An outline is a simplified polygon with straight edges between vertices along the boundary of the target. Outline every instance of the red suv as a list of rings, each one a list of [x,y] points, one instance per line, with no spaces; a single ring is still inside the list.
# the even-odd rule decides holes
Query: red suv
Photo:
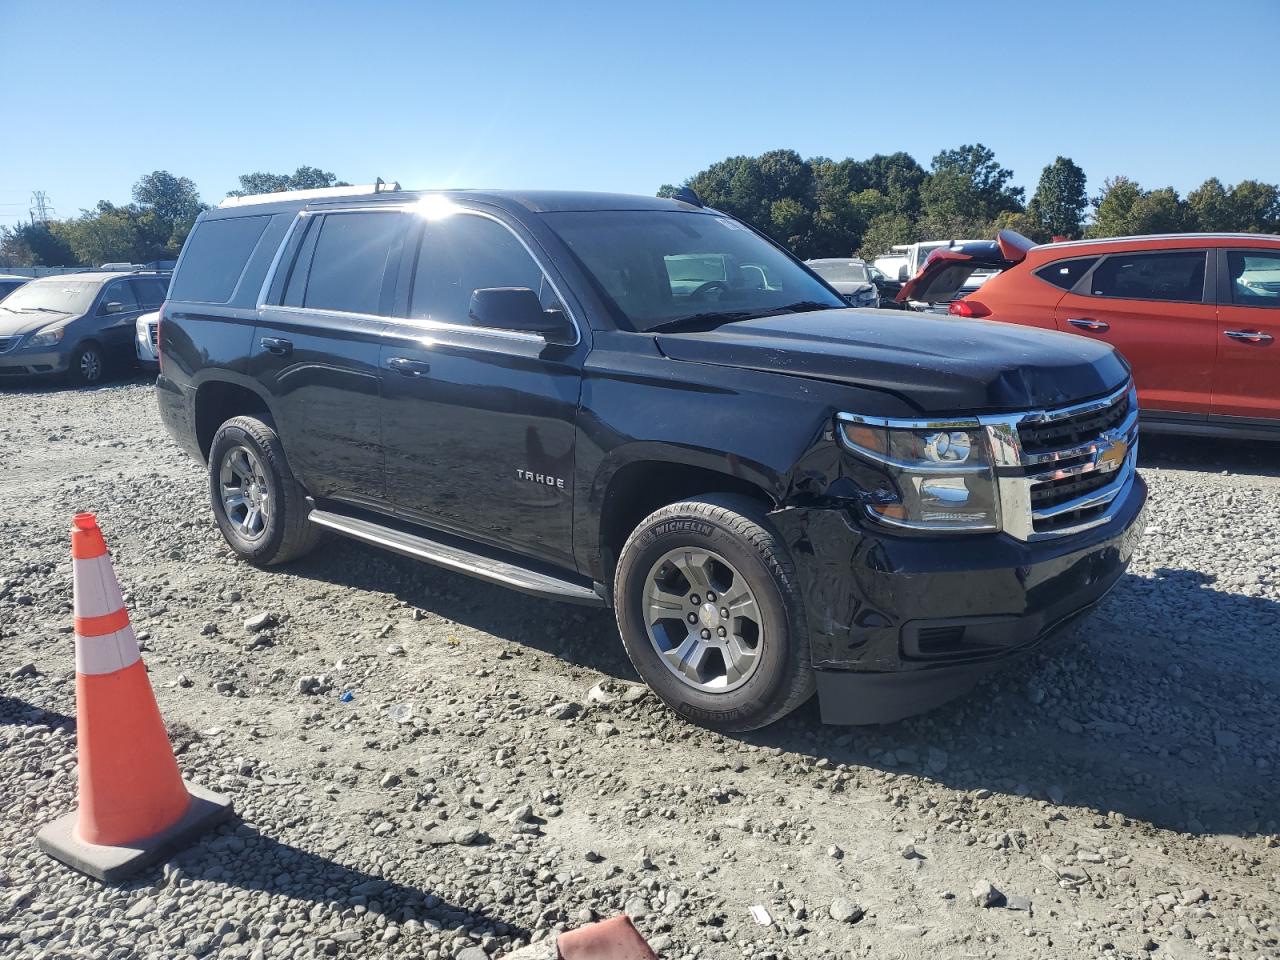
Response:
[[[1118,238],[1037,245],[1013,231],[1002,231],[995,241],[975,242],[936,250],[900,293],[899,301],[949,302],[951,314],[1054,329],[1104,341],[1116,347],[1131,364],[1139,392],[1143,426],[1154,431],[1280,439],[1280,237],[1248,234],[1188,234]],[[972,272],[994,269],[1003,271],[963,298],[951,300]]]

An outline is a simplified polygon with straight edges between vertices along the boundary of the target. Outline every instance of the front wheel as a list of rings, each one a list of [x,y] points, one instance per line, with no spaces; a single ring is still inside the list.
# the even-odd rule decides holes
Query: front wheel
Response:
[[[310,551],[320,539],[321,530],[309,522],[305,492],[291,472],[278,435],[269,425],[253,417],[241,416],[226,421],[216,432],[210,448],[209,461],[210,494],[215,518],[227,542],[239,557],[259,565],[279,564],[296,558]]]
[[[69,359],[68,376],[72,383],[83,386],[92,386],[100,383],[105,372],[105,360],[100,346],[92,341],[78,346]]]
[[[744,496],[712,495],[679,502],[660,509],[641,522],[622,549],[615,578],[614,602],[621,635],[633,665],[656,694],[682,717],[717,730],[733,732],[757,729],[785,716],[808,699],[815,689],[799,586],[789,553],[758,505]]]

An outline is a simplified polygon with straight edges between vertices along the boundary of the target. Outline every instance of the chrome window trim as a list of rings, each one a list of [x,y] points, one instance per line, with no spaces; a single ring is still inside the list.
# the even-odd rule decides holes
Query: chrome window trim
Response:
[[[921,474],[944,472],[952,474],[993,471],[998,512],[998,530],[1024,542],[1052,539],[1088,530],[1110,521],[1120,509],[1136,473],[1139,414],[1136,389],[1132,380],[1103,397],[1068,406],[1011,414],[944,420],[880,418],[844,412],[837,413],[837,436],[844,447],[875,462]],[[844,436],[842,423],[917,430],[940,429],[977,429],[986,436],[991,466],[969,468],[902,463],[851,444]],[[1131,407],[1122,422],[1088,443],[1032,454],[1022,452],[1019,426],[1051,423],[1103,411],[1127,398]],[[1041,483],[1099,472],[1115,472],[1115,479],[1103,487],[1052,507],[1032,509],[1031,490]],[[1078,524],[1047,531],[1036,531],[1036,522],[1109,503],[1111,508]],[[914,530],[946,532],[981,532],[972,527],[895,520],[878,515],[868,509],[868,515],[878,524]],[[1125,444],[1125,456],[1118,464],[1101,456],[1119,443]],[[1089,459],[1059,467],[1053,465],[1084,457]]]
[[[266,299],[285,251],[289,246],[299,225],[308,214],[307,210],[301,210],[295,216],[278,245],[256,299],[256,308],[260,311],[266,304]]]
[[[405,316],[355,313],[265,303],[286,250],[304,218],[332,213],[374,212],[416,213],[415,203],[390,204],[342,206],[300,210],[281,240],[258,295],[257,308],[283,311],[305,316],[320,314],[397,323],[446,332],[460,332],[485,337],[523,342],[550,343],[543,337],[534,333]],[[501,219],[489,213],[459,205],[455,215],[475,216],[493,221],[508,231],[521,245],[554,291],[574,331],[574,338],[571,342],[557,345],[572,348],[582,343],[582,328],[568,300],[540,257],[520,235]]]

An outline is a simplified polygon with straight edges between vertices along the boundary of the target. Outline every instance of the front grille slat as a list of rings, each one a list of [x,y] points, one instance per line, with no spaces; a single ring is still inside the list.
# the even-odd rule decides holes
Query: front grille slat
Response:
[[[1117,429],[1131,421],[1131,393],[1127,391],[1101,409],[1092,409],[1067,417],[1026,420],[1017,426],[1020,448],[1031,459],[1052,461],[1056,469],[1072,468],[1065,475],[1031,482],[1028,490],[1032,512],[1050,511],[1104,490],[1124,476],[1124,469],[1106,469],[1099,463],[1092,444],[1109,441]],[[1049,516],[1033,517],[1032,528],[1037,534],[1069,530],[1104,514],[1110,505],[1110,499],[1099,503],[1090,503]]]
[[[1120,425],[1129,414],[1129,398],[1126,393],[1117,402],[1102,410],[1060,420],[1028,422],[1019,425],[1018,430],[1023,451],[1027,453],[1041,453],[1057,449],[1074,447],[1096,440],[1104,433]]]
[[[9,336],[7,337],[0,337],[0,353],[5,353],[15,348],[21,339],[21,336]]]

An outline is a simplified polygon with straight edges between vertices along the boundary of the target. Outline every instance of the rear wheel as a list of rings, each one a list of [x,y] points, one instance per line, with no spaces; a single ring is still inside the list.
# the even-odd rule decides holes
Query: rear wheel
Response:
[[[786,547],[756,503],[741,496],[713,495],[683,501],[660,509],[637,526],[621,552],[615,582],[615,609],[624,644],[636,669],[655,692],[678,714],[695,722],[723,731],[744,731],[764,726],[794,710],[814,693],[814,684],[799,587]]]
[[[105,372],[105,359],[100,346],[91,341],[80,345],[71,355],[68,368],[68,377],[74,384],[86,386],[96,385],[101,381]]]
[[[290,470],[279,437],[269,425],[253,417],[241,416],[227,421],[215,433],[209,453],[210,495],[215,518],[227,542],[239,557],[259,565],[279,564],[296,558],[310,551],[320,539],[321,531],[307,520],[308,510],[305,492]]]

